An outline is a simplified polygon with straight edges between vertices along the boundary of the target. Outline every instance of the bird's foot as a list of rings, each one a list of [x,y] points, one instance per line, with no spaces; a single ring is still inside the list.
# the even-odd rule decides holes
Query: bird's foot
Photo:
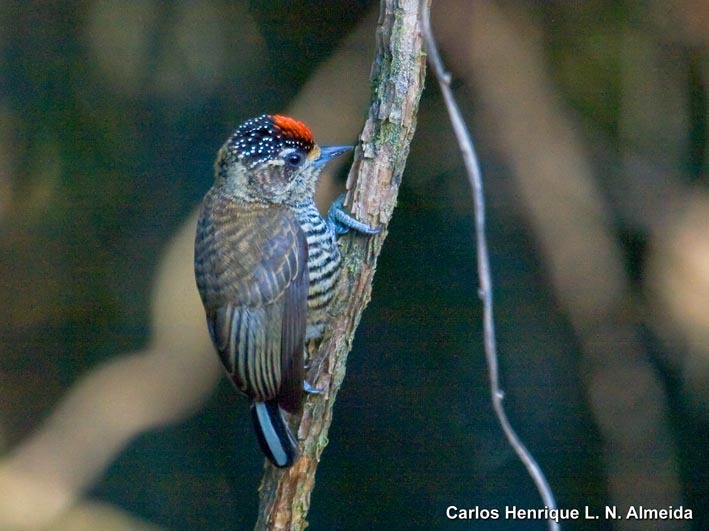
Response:
[[[306,380],[304,380],[303,384],[304,390],[306,394],[317,395],[323,394],[323,390],[318,389],[316,388]]]
[[[343,194],[337,198],[330,208],[327,217],[327,223],[336,235],[346,234],[349,230],[354,230],[361,233],[371,235],[381,232],[381,228],[374,228],[370,227],[365,223],[357,220],[350,214],[345,211],[343,205],[346,194]]]

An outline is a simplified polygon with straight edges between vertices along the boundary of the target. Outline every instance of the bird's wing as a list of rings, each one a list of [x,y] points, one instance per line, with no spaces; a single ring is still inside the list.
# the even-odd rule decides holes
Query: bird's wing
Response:
[[[303,391],[303,355],[307,309],[308,277],[307,259],[308,255],[306,236],[292,214],[284,208],[245,209],[230,201],[213,199],[200,217],[195,248],[195,268],[197,283],[206,311],[210,332],[223,364],[237,387],[246,394],[258,401],[277,399],[280,405],[289,412],[299,410]]]

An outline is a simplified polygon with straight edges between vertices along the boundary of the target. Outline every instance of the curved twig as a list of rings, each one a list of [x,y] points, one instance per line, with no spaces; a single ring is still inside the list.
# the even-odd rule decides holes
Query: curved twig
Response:
[[[450,88],[451,76],[445,69],[437,48],[430,24],[430,10],[426,5],[427,1],[421,0],[422,26],[429,63],[438,81],[464,161],[472,191],[474,206],[479,292],[483,307],[484,346],[487,364],[492,404],[499,422],[510,444],[527,469],[535,484],[546,507],[556,510],[556,503],[551,489],[539,465],[514,431],[505,412],[503,403],[504,393],[500,387],[493,311],[492,285],[485,227],[485,207],[481,171],[473,143],[460,111]],[[553,530],[560,529],[558,524],[554,519],[548,518],[549,528]]]

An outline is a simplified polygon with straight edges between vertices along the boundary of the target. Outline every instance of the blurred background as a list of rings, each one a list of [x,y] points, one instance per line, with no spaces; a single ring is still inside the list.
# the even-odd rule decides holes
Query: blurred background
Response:
[[[214,154],[238,122],[265,112],[286,112],[309,123],[320,144],[355,142],[366,116],[378,5],[373,1],[292,2],[84,1],[0,3],[0,400],[0,529],[250,529],[255,521],[262,459],[250,426],[248,408],[221,374],[207,336],[191,272],[195,208],[211,184]],[[708,166],[709,6],[705,0],[566,2],[433,0],[433,24],[481,157],[485,179],[501,371],[508,415],[547,475],[560,506],[602,512],[604,505],[692,508],[694,520],[614,523],[617,528],[706,529],[709,524],[709,223]],[[470,195],[436,83],[429,79],[400,196],[380,260],[371,303],[357,334],[312,498],[311,529],[468,529],[471,523],[446,521],[446,507],[540,507],[533,484],[505,442],[491,410],[482,345]],[[324,209],[343,186],[346,168],[324,177],[318,194]],[[490,529],[544,529],[545,522],[497,522]],[[607,529],[611,525],[603,520],[571,523],[569,529]]]

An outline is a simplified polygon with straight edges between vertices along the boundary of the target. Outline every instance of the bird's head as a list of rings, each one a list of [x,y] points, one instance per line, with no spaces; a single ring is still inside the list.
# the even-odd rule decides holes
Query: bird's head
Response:
[[[351,146],[319,146],[315,143],[310,129],[301,122],[282,115],[262,115],[245,122],[238,127],[221,148],[215,163],[216,185],[222,186],[229,195],[245,202],[279,204],[300,204],[312,199],[321,169],[333,158],[351,149]]]

